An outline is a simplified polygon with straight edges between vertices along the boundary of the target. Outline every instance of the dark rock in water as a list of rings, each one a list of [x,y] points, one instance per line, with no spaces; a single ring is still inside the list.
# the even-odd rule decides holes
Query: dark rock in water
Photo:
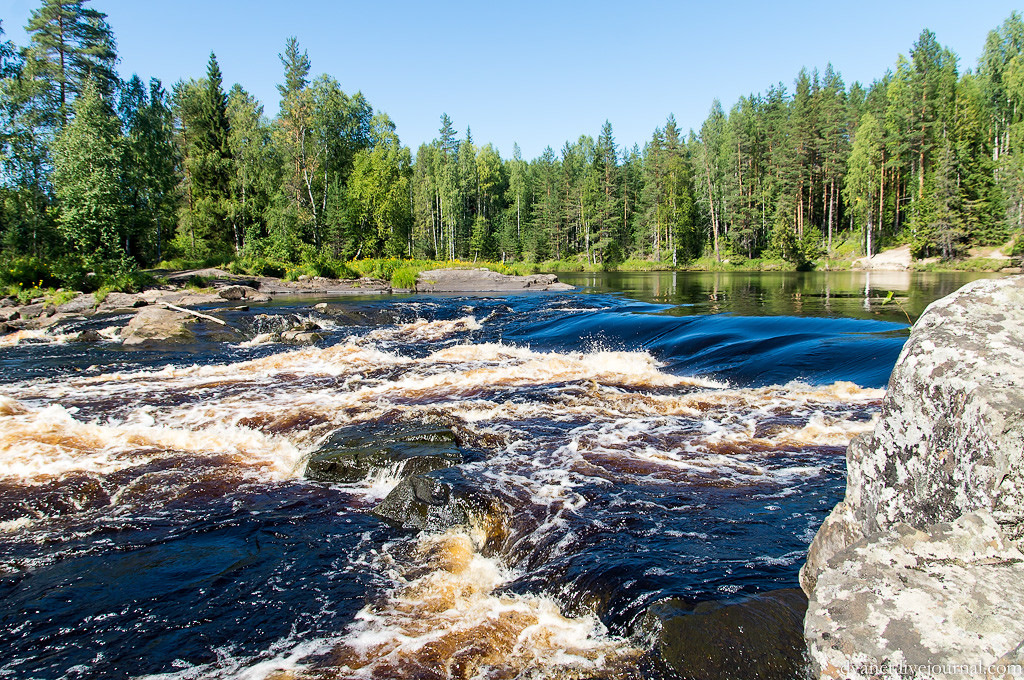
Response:
[[[96,330],[89,329],[81,332],[72,340],[75,342],[92,343],[101,341],[105,338]]]
[[[481,545],[485,553],[502,542],[507,534],[507,509],[497,497],[466,477],[462,469],[453,467],[407,477],[382,501],[372,510],[373,514],[401,528],[442,532],[456,526],[469,527],[482,533]]]
[[[805,663],[803,633],[803,618],[807,603],[807,597],[798,588],[766,592],[743,601],[710,601],[695,604],[675,599],[660,602],[650,607],[644,623],[656,636],[656,649],[661,663],[669,667],[674,676],[691,680],[790,680],[801,677]]]
[[[463,460],[452,431],[443,429],[425,429],[411,431],[395,436],[382,438],[376,442],[355,441],[330,442],[309,460],[306,470],[306,477],[313,480],[352,483],[381,474],[397,477],[406,477],[460,464]]]

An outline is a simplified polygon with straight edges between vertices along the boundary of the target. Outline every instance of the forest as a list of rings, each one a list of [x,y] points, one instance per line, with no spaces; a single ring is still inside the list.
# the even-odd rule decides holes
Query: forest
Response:
[[[510,159],[440,114],[438,136],[414,151],[403,144],[390,117],[328,75],[314,76],[311,60],[294,36],[283,42],[279,113],[271,118],[243,85],[225,86],[215,53],[211,53],[205,77],[171,83],[118,76],[117,40],[105,14],[86,0],[43,0],[27,21],[28,45],[17,46],[0,34],[0,226],[1,284],[87,286],[90,279],[129,287],[136,271],[170,261],[221,263],[252,274],[310,273],[342,276],[354,271],[344,263],[374,258],[539,264],[550,269],[570,268],[746,266],[832,267],[892,245],[909,244],[914,257],[954,260],[976,245],[1004,245],[1020,233],[1024,211],[1024,20],[1015,12],[989,34],[977,66],[968,68],[927,29],[874,83],[846,85],[834,68],[798,72],[790,87],[779,82],[728,107],[715,100],[699,130],[684,131],[670,114],[643,146],[619,146],[610,123],[526,161],[516,146]]]

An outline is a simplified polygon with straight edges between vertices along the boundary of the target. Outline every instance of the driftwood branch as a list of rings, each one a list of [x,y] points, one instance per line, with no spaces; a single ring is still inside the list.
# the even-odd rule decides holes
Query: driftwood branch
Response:
[[[221,325],[228,326],[226,322],[222,320],[206,314],[184,308],[165,302],[156,302],[160,305],[175,311],[181,312],[193,315],[197,317],[212,321]]]

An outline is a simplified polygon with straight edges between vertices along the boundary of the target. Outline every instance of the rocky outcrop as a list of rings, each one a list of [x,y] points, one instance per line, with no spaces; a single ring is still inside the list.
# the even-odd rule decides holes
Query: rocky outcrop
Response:
[[[229,342],[241,340],[241,336],[235,329],[226,326],[210,325],[199,316],[155,306],[142,308],[121,331],[122,344],[125,346],[148,347],[189,343],[199,339],[215,342]]]
[[[561,291],[574,290],[572,286],[558,282],[557,276],[550,274],[539,274],[527,276],[515,276],[505,275],[485,269],[445,269],[423,271],[417,276],[416,292],[505,292],[529,290],[534,291]]]
[[[1024,586],[1012,587],[1024,574],[1016,543],[1024,533],[1024,277],[978,281],[931,305],[916,324],[896,364],[874,433],[852,441],[847,453],[848,478],[845,498],[825,521],[814,540],[801,573],[801,585],[810,598],[804,631],[816,677],[828,678],[899,677],[900,665],[989,664],[1011,657],[1024,643],[1024,625],[1006,615],[1004,602],[1024,601]],[[903,668],[907,677],[941,677],[942,673]],[[988,624],[998,620],[1003,634]]]
[[[955,522],[932,525],[925,532],[902,522],[837,554],[818,578],[805,621],[812,665],[822,678],[892,677],[928,678],[958,675],[940,667],[974,665],[979,667],[998,666],[1001,659],[1021,644],[1024,634],[1019,608],[1024,600],[1024,555],[1002,533],[988,512],[966,513]]]

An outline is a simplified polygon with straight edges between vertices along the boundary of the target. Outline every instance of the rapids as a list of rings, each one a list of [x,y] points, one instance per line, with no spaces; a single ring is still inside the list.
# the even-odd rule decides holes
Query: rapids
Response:
[[[906,324],[894,319],[691,313],[677,305],[615,294],[581,292],[508,296],[420,296],[334,300],[314,311],[315,300],[282,300],[251,311],[223,313],[249,340],[137,351],[119,347],[113,330],[128,318],[95,319],[8,343],[0,353],[0,678],[671,678],[675,672],[660,661],[647,611],[661,601],[728,601],[796,585],[796,575],[817,525],[843,492],[845,447],[852,436],[872,429],[887,376],[906,336]],[[306,462],[337,442],[357,442],[364,449],[414,428],[449,432],[462,463],[425,476],[486,499],[485,509],[417,531],[373,513],[402,483],[401,467],[384,467],[356,483],[306,479]],[[281,316],[315,320],[325,340],[300,350],[266,341]],[[85,349],[67,340],[85,328],[101,329],[110,340]]]

